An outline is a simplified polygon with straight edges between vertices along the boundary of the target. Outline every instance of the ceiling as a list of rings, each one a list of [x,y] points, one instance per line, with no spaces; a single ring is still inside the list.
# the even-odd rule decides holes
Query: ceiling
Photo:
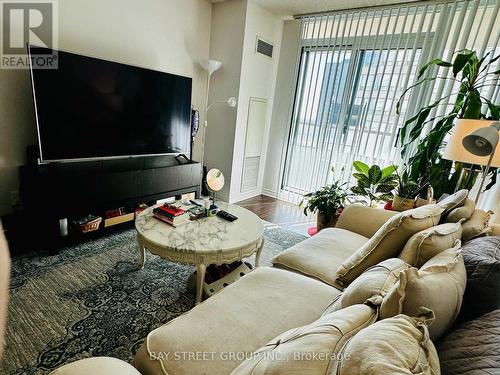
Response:
[[[276,14],[282,16],[289,16],[334,10],[339,10],[374,6],[413,2],[414,0],[253,0],[263,7]],[[217,2],[221,0],[212,0],[212,2]]]

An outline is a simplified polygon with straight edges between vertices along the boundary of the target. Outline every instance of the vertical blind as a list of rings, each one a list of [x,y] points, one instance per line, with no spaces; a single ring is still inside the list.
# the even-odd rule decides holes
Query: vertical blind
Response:
[[[405,97],[400,115],[396,114],[395,106],[404,90],[416,81],[418,69],[425,62],[438,57],[450,61],[455,51],[466,48],[476,50],[480,58],[489,51],[499,54],[500,21],[498,16],[500,1],[496,0],[435,1],[334,12],[302,16],[296,66],[295,94],[291,101],[289,136],[286,140],[280,183],[280,198],[296,203],[304,193],[314,190],[338,178],[350,182],[352,161],[358,160],[383,166],[400,162],[397,134],[404,121],[417,112],[420,107],[452,92],[454,84],[433,81]],[[484,88],[481,94],[497,103],[499,99],[497,83]],[[445,113],[449,108],[445,105],[436,107],[430,118]],[[436,68],[428,73],[443,75],[449,73],[442,68]],[[432,123],[428,123],[426,131],[430,130]],[[449,104],[455,99],[450,96]]]

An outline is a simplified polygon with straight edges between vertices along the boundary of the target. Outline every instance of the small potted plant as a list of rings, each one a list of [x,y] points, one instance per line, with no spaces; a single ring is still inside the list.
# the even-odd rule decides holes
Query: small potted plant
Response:
[[[360,196],[366,199],[368,204],[372,207],[377,202],[386,202],[393,199],[393,195],[392,191],[397,187],[397,177],[396,173],[397,166],[393,165],[382,168],[376,165],[369,166],[361,161],[354,161],[353,166],[356,171],[353,176],[357,181],[356,186],[352,187],[351,190],[355,195]]]
[[[406,168],[401,175],[396,170],[397,180],[397,184],[392,204],[392,209],[396,211],[403,211],[408,210],[413,208],[415,204],[415,200],[418,195],[420,191],[420,186],[417,182],[412,180],[409,176],[408,170]]]
[[[317,232],[327,227],[334,227],[345,205],[347,197],[351,195],[344,189],[345,183],[340,182],[340,180],[334,180],[332,184],[325,186],[318,190],[304,195],[304,199],[299,203],[299,207],[303,208],[305,215],[317,213]],[[332,172],[334,172],[334,168],[332,168]]]

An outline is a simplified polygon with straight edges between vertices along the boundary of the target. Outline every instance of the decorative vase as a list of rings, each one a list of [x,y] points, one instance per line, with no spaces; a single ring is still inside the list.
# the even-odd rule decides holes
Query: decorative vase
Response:
[[[399,196],[395,195],[393,201],[392,205],[392,209],[399,212],[411,209],[414,207],[415,201],[414,199],[407,198],[403,198]]]
[[[336,224],[341,213],[340,209],[339,211],[332,215],[325,215],[320,212],[318,212],[317,217],[317,223],[316,227],[318,232],[324,228],[335,227]]]

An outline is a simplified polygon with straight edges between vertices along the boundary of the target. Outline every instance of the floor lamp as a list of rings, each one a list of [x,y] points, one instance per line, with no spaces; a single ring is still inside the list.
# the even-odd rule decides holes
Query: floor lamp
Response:
[[[209,96],[210,82],[212,74],[221,68],[222,64],[221,62],[216,60],[211,59],[207,59],[200,62],[200,66],[208,73],[207,76],[206,94],[205,99],[204,127],[202,145],[202,158],[201,163],[203,167],[204,163],[204,156],[205,146],[206,132],[208,124],[207,116],[209,111],[213,105],[221,103],[225,103],[230,107],[235,107],[237,104],[237,99],[234,97],[230,97],[226,100],[221,101],[217,101],[209,105]]]
[[[462,119],[457,121],[443,154],[443,158],[450,160],[483,166],[482,178],[479,189],[476,196],[475,201],[477,203],[483,187],[490,167],[500,167],[500,148],[499,141],[500,121]]]

